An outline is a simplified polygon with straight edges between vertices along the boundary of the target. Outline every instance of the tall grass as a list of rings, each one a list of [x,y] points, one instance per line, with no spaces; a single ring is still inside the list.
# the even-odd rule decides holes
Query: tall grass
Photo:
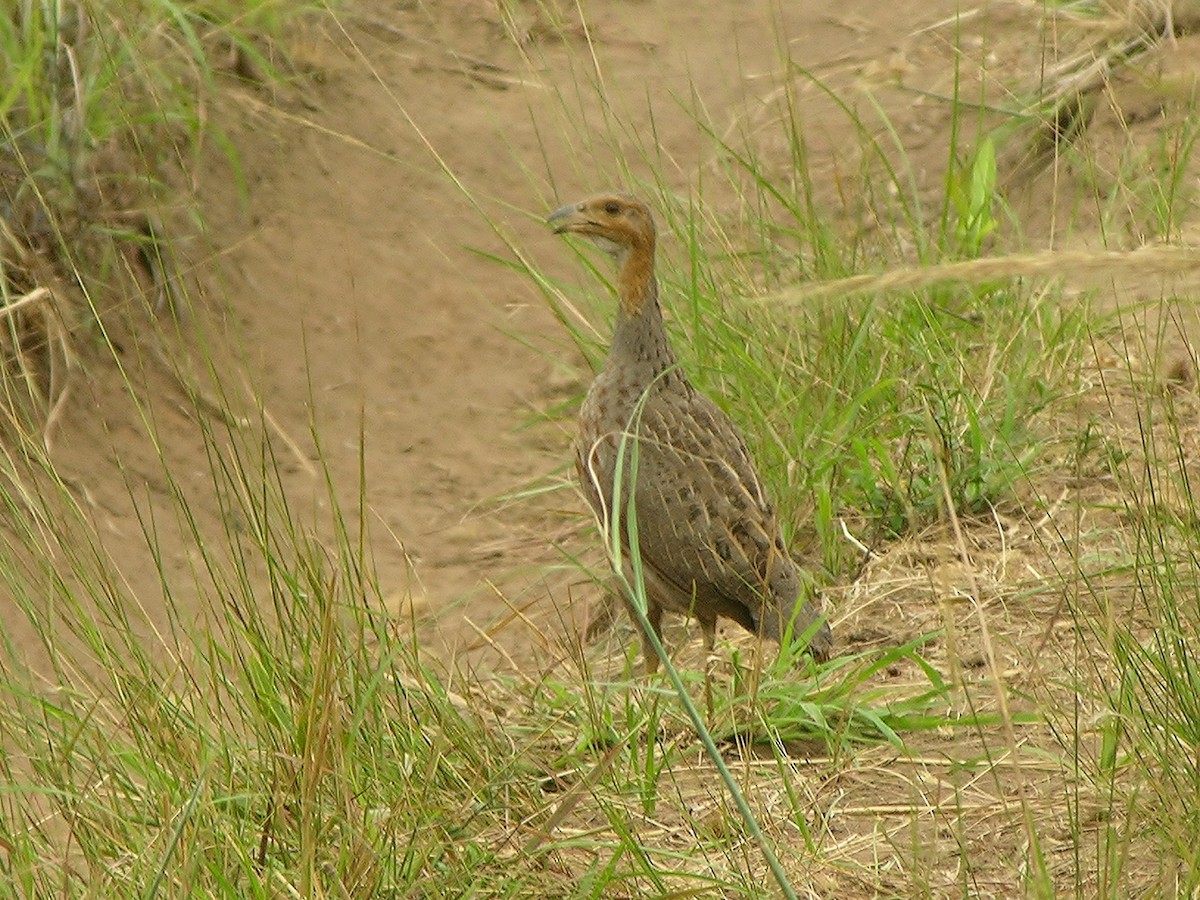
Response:
[[[223,500],[226,532],[203,533],[170,466],[161,471],[168,500],[145,513],[141,540],[160,562],[168,519],[198,550],[186,576],[161,565],[161,599],[133,596],[73,489],[58,477],[36,429],[16,428],[0,488],[10,538],[0,548],[1,585],[14,606],[0,651],[0,894],[7,896],[763,896],[771,874],[785,894],[1125,894],[1134,886],[1184,893],[1197,889],[1195,790],[1197,599],[1185,408],[1134,379],[1107,394],[1109,418],[1080,414],[1097,374],[1089,359],[1115,328],[1052,287],[1008,278],[851,294],[800,305],[769,302],[794,282],[986,256],[1006,226],[995,148],[960,115],[938,194],[916,184],[888,121],[868,122],[842,107],[864,146],[864,192],[880,232],[848,230],[810,168],[802,131],[786,91],[776,126],[786,152],[769,161],[751,139],[724,137],[692,106],[697,134],[725,164],[681,187],[640,136],[631,161],[599,167],[607,178],[650,196],[661,215],[663,292],[683,367],[741,425],[817,587],[826,590],[846,655],[820,666],[784,650],[771,663],[722,644],[711,715],[699,715],[700,669],[683,650],[669,684],[634,679],[629,657],[612,667],[593,649],[535,677],[477,681],[434,660],[384,607],[372,570],[364,482],[352,508],[324,468],[325,517],[307,520],[286,491],[261,410],[250,409],[244,429],[196,411],[209,461],[205,487]],[[145,96],[168,132],[175,122],[159,88],[102,65],[78,84],[122,86],[123,106],[80,133],[64,131],[63,84],[46,82],[36,102],[7,99],[5,123],[16,144],[54,146],[56,163],[14,169],[48,217],[50,185],[91,137],[134,133]],[[609,271],[585,252],[583,281],[560,285],[533,261],[544,253],[512,243],[510,265],[530,275],[592,363],[600,358],[612,300],[595,286]],[[258,27],[274,7],[169,6],[156,27],[134,16],[89,59],[131,64],[138,34],[203,53],[212,23]],[[988,636],[1003,614],[1034,619],[1046,594],[1068,598],[1075,639],[1046,685],[1021,682],[1032,649]],[[1064,465],[1122,487],[1104,500],[1124,517],[1101,564],[1055,518]],[[40,85],[46,59],[74,46],[44,6],[26,5],[8,44],[37,51],[12,83]],[[936,611],[937,625],[877,647],[869,625],[909,601]],[[970,574],[959,594],[917,593],[913,582],[934,582],[936,563],[909,563],[934,544]],[[68,275],[83,286],[107,269],[53,228]],[[578,142],[612,155],[631,140],[615,116]],[[1006,542],[1025,534],[1025,573],[1009,574]],[[1005,575],[982,585],[990,539]],[[1150,845],[1164,860],[1153,872],[1136,856]],[[216,371],[204,394],[232,402]],[[978,664],[955,642],[977,641]],[[603,89],[581,76],[578,91]]]
[[[1070,744],[1082,774],[1099,788],[1106,800],[1105,824],[1096,839],[1106,894],[1122,894],[1124,884],[1147,882],[1161,895],[1192,896],[1200,887],[1200,860],[1191,837],[1199,823],[1192,798],[1200,775],[1195,754],[1200,712],[1196,702],[1196,660],[1200,642],[1200,589],[1195,576],[1196,471],[1187,449],[1194,440],[1186,423],[1195,400],[1177,387],[1167,390],[1141,376],[1118,373],[1104,388],[1113,426],[1107,433],[1106,467],[1118,489],[1111,499],[1121,518],[1098,536],[1104,550],[1083,564],[1082,590],[1070,598],[1069,611],[1085,647],[1068,682],[1079,704],[1075,710],[1050,708],[1064,744]],[[1122,312],[1126,327],[1142,341],[1167,308]],[[1172,298],[1163,305],[1179,312]]]
[[[36,497],[47,513],[38,534],[5,560],[6,590],[19,597],[37,646],[9,644],[4,657],[5,816],[0,818],[3,882],[26,895],[173,896],[269,896],[336,892],[363,896],[402,892],[433,876],[451,893],[496,872],[511,810],[540,807],[538,757],[521,748],[423,669],[410,640],[384,612],[369,571],[352,540],[322,547],[308,525],[292,518],[272,466],[233,432],[208,438],[232,440],[238,452],[214,466],[212,488],[228,496],[250,528],[246,537],[209,549],[196,576],[203,589],[198,607],[174,607],[169,579],[163,582],[169,620],[153,623],[115,577],[84,516],[66,490],[49,485]],[[333,505],[334,531],[356,530]],[[540,880],[536,871],[523,880],[529,890]]]

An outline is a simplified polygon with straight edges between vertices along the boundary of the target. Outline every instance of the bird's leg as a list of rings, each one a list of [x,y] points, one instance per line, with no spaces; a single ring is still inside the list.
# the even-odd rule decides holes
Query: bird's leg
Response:
[[[617,596],[619,589],[615,584],[615,579],[610,579],[599,591],[599,596],[590,602],[586,611],[583,631],[584,635],[584,642],[590,644],[597,640],[602,634],[612,626],[616,615],[619,611],[619,600]]]
[[[648,598],[646,617],[655,635],[659,640],[660,646],[662,643],[662,621],[663,609],[659,604]],[[643,636],[643,652],[646,675],[651,676],[657,672],[659,661],[658,655],[647,636]]]
[[[707,716],[710,724],[714,717],[714,703],[712,687],[712,669],[714,661],[714,651],[716,628],[716,623],[715,619],[700,621],[703,635],[705,654],[704,674],[705,680],[705,696]]]

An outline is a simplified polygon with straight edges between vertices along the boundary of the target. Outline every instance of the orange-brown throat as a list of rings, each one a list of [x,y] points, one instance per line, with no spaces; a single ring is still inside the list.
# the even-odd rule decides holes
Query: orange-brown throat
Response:
[[[642,313],[647,304],[655,302],[654,249],[653,242],[638,241],[633,244],[626,253],[618,274],[618,298],[623,311],[628,317],[636,317]]]

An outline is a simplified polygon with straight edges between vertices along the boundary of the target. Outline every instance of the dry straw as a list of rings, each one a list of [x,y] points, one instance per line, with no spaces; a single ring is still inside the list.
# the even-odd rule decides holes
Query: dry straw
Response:
[[[1069,278],[1073,277],[1177,275],[1200,271],[1200,248],[1169,245],[1150,245],[1130,251],[1050,251],[950,262],[929,266],[899,268],[884,273],[859,275],[796,286],[757,298],[760,303],[788,306],[844,294],[882,293],[917,290],[949,282],[976,284],[1011,278]]]

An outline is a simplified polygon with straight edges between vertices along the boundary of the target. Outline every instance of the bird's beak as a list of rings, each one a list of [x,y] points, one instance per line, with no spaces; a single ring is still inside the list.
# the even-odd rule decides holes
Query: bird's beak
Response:
[[[581,214],[577,204],[567,204],[554,211],[546,220],[549,225],[553,227],[555,234],[560,234],[574,230],[585,221]]]

